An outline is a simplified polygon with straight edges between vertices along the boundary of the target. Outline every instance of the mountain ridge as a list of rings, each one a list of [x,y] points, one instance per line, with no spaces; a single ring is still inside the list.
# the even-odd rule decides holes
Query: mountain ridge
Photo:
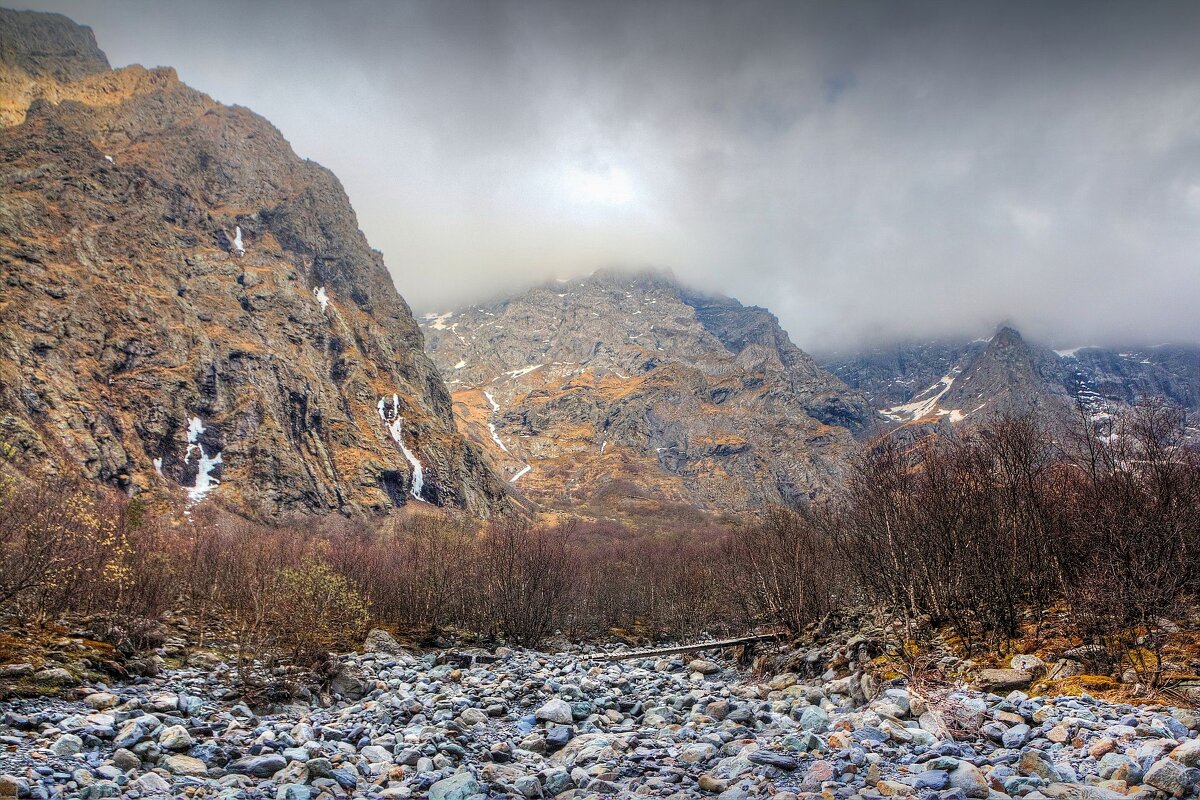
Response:
[[[1058,350],[1026,340],[1010,325],[1000,325],[992,338],[968,340],[962,338],[897,344],[854,353],[819,355],[818,363],[863,393],[889,425],[936,421],[942,417],[955,424],[975,414],[977,421],[997,414],[1031,412],[1054,416],[1072,413],[1078,404],[1096,415],[1128,407],[1140,401],[1158,398],[1186,411],[1200,410],[1200,344],[1163,344],[1150,347],[1112,348],[1092,346]]]
[[[500,300],[421,318],[429,351],[453,392],[461,431],[482,446],[503,474],[540,507],[562,509],[623,482],[631,497],[661,496],[665,501],[717,511],[745,510],[779,502],[806,502],[835,483],[855,445],[852,432],[864,432],[871,421],[866,401],[796,348],[770,311],[687,289],[666,272],[602,270],[584,278],[549,282]]]
[[[17,449],[19,461],[166,498],[217,498],[240,511],[263,516],[387,511],[420,500],[486,515],[508,503],[504,487],[454,428],[449,394],[423,350],[423,336],[378,254],[366,241],[340,182],[325,168],[297,157],[277,128],[245,108],[224,106],[180,82],[173,69],[132,66],[112,71],[88,31],[61,17],[0,10],[2,106],[13,121],[0,129],[0,178],[6,186],[0,221],[3,248],[0,341],[0,438]],[[409,454],[422,465],[423,491],[414,493],[418,470]],[[54,53],[67,53],[57,69]]]

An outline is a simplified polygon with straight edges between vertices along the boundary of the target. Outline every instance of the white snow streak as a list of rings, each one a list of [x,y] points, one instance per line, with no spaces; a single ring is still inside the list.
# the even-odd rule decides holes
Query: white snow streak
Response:
[[[198,437],[205,432],[205,428],[200,417],[192,417],[188,419],[187,440],[187,446],[184,463],[189,464],[193,449],[197,451],[198,457],[196,483],[188,489],[188,495],[191,503],[199,502],[213,488],[221,482],[212,474],[216,467],[222,464],[222,456],[220,452],[210,455],[205,452],[202,445],[198,441]],[[161,476],[161,459],[155,459],[155,466]]]
[[[456,370],[464,369],[467,365],[467,362],[465,360],[461,360],[455,364],[453,368]]]
[[[507,448],[499,437],[496,431],[495,424],[492,422],[488,422],[488,428],[492,439],[505,453],[509,453]]]
[[[411,494],[416,500],[425,501],[421,496],[423,488],[423,466],[412,451],[408,449],[403,440],[403,418],[398,412],[399,407],[398,394],[393,394],[391,400],[391,407],[387,408],[387,397],[381,397],[376,406],[381,419],[385,424],[392,439],[397,444],[405,458],[413,469]]]
[[[222,463],[222,456],[220,452],[210,457],[200,447],[200,454],[198,464],[198,469],[195,486],[188,491],[189,498],[193,503],[198,502],[216,485],[221,482],[212,475],[213,470]]]
[[[157,474],[161,477],[163,476],[162,468],[163,464],[163,460],[160,456],[160,458],[154,458],[152,461],[155,470]]]
[[[242,235],[242,229],[238,225],[235,230],[235,237],[232,245],[235,252],[239,255],[244,255],[245,253],[244,245]]]
[[[520,470],[512,476],[509,480],[510,484],[515,484],[518,480],[520,478],[532,470],[532,466],[527,464]]]
[[[914,421],[929,415],[937,409],[937,404],[940,399],[950,388],[954,380],[954,372],[942,377],[937,383],[922,392],[921,396],[938,389],[935,394],[923,400],[915,400],[909,403],[896,406],[889,409],[880,411],[881,415],[894,421]]]
[[[544,363],[505,372],[504,374],[512,378],[518,378],[530,373],[544,366]]]
[[[493,413],[500,411],[500,406],[496,402],[492,395],[489,392],[485,391],[483,393],[490,405]]]
[[[314,296],[321,307],[322,311],[326,310],[329,303],[329,299],[324,286],[313,289]]]

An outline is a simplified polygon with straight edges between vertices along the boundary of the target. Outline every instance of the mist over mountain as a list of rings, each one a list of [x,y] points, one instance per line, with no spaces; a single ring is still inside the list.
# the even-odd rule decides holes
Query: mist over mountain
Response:
[[[61,1],[92,29],[62,14],[0,9],[0,798],[339,798],[778,800],[1187,800],[1200,795],[1200,336],[1196,326],[1200,137],[1197,7],[1165,3],[661,2],[83,3]]]
[[[798,346],[815,351],[917,338],[970,337],[1006,318],[1025,334],[1057,347],[1200,339],[1194,299],[1200,296],[1200,90],[1194,80],[1200,9],[1194,3],[774,3],[660,3],[420,2],[381,6],[294,2],[144,3],[37,0],[28,5],[66,13],[97,32],[114,64],[170,64],[188,82],[222,102],[249,105],[284,130],[298,152],[330,167],[346,185],[367,236],[383,252],[400,292],[422,313],[492,300],[556,277],[581,277],[606,266],[671,268],[688,285],[772,309]]]

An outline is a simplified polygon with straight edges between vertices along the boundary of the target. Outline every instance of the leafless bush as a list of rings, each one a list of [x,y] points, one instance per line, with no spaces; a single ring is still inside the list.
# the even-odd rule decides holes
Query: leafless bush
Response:
[[[1063,506],[1055,554],[1065,598],[1078,633],[1085,643],[1099,645],[1113,666],[1133,667],[1147,686],[1156,688],[1165,676],[1164,652],[1173,623],[1196,598],[1195,564],[1200,556],[1200,461],[1195,450],[1186,447],[1183,437],[1185,419],[1180,412],[1159,404],[1145,404],[1129,414],[1094,420],[1084,412],[1056,485]]]
[[[477,556],[476,587],[482,601],[477,610],[479,626],[516,643],[533,647],[562,625],[568,616],[566,605],[573,582],[575,565],[568,545],[569,531],[564,528],[534,528],[521,521],[514,520],[489,526],[480,543]]]
[[[729,542],[728,559],[737,589],[737,597],[749,618],[769,620],[785,626],[794,633],[798,633],[809,623],[829,613],[838,601],[837,596],[842,587],[842,568],[834,548],[834,541],[820,517],[810,511],[776,507],[768,510],[763,519],[750,522]]]
[[[202,646],[219,630],[246,670],[281,650],[299,659],[354,639],[334,637],[334,628],[356,631],[362,604],[374,619],[401,627],[464,630],[534,646],[558,629],[581,638],[620,630],[636,636],[684,638],[776,623],[797,631],[833,610],[863,602],[889,610],[912,631],[928,623],[953,628],[968,648],[1005,648],[1040,611],[1059,604],[1069,609],[1070,632],[1082,643],[1100,645],[1113,670],[1133,665],[1149,687],[1164,681],[1171,624],[1200,591],[1200,456],[1183,440],[1184,417],[1162,405],[1147,404],[1128,415],[1103,418],[1080,412],[1073,436],[1029,416],[1000,419],[970,433],[903,444],[888,438],[874,443],[858,461],[842,492],[810,509],[771,509],[732,532],[694,517],[677,530],[636,533],[613,521],[548,527],[507,519],[483,527],[449,516],[428,513],[385,520],[337,520],[261,526],[205,506],[180,519],[149,512],[138,500],[65,482],[36,482],[0,472],[0,613],[26,620],[79,611],[108,619],[113,637],[138,638],[138,620],[155,620],[167,607],[183,608],[195,622]],[[285,606],[304,610],[291,617],[277,616]]]
[[[345,577],[335,572],[324,563],[311,556],[298,567],[280,570],[274,577],[266,616],[268,644],[277,654],[288,658],[295,664],[307,666],[314,665],[331,651],[348,649],[358,644],[367,630],[368,613],[366,604]]]

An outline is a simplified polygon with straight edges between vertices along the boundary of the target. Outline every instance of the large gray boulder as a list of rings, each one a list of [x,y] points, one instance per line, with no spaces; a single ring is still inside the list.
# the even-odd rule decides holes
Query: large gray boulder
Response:
[[[1033,679],[1032,674],[1023,670],[1011,669],[984,669],[977,672],[972,681],[972,685],[980,691],[1000,693],[1028,687]]]

